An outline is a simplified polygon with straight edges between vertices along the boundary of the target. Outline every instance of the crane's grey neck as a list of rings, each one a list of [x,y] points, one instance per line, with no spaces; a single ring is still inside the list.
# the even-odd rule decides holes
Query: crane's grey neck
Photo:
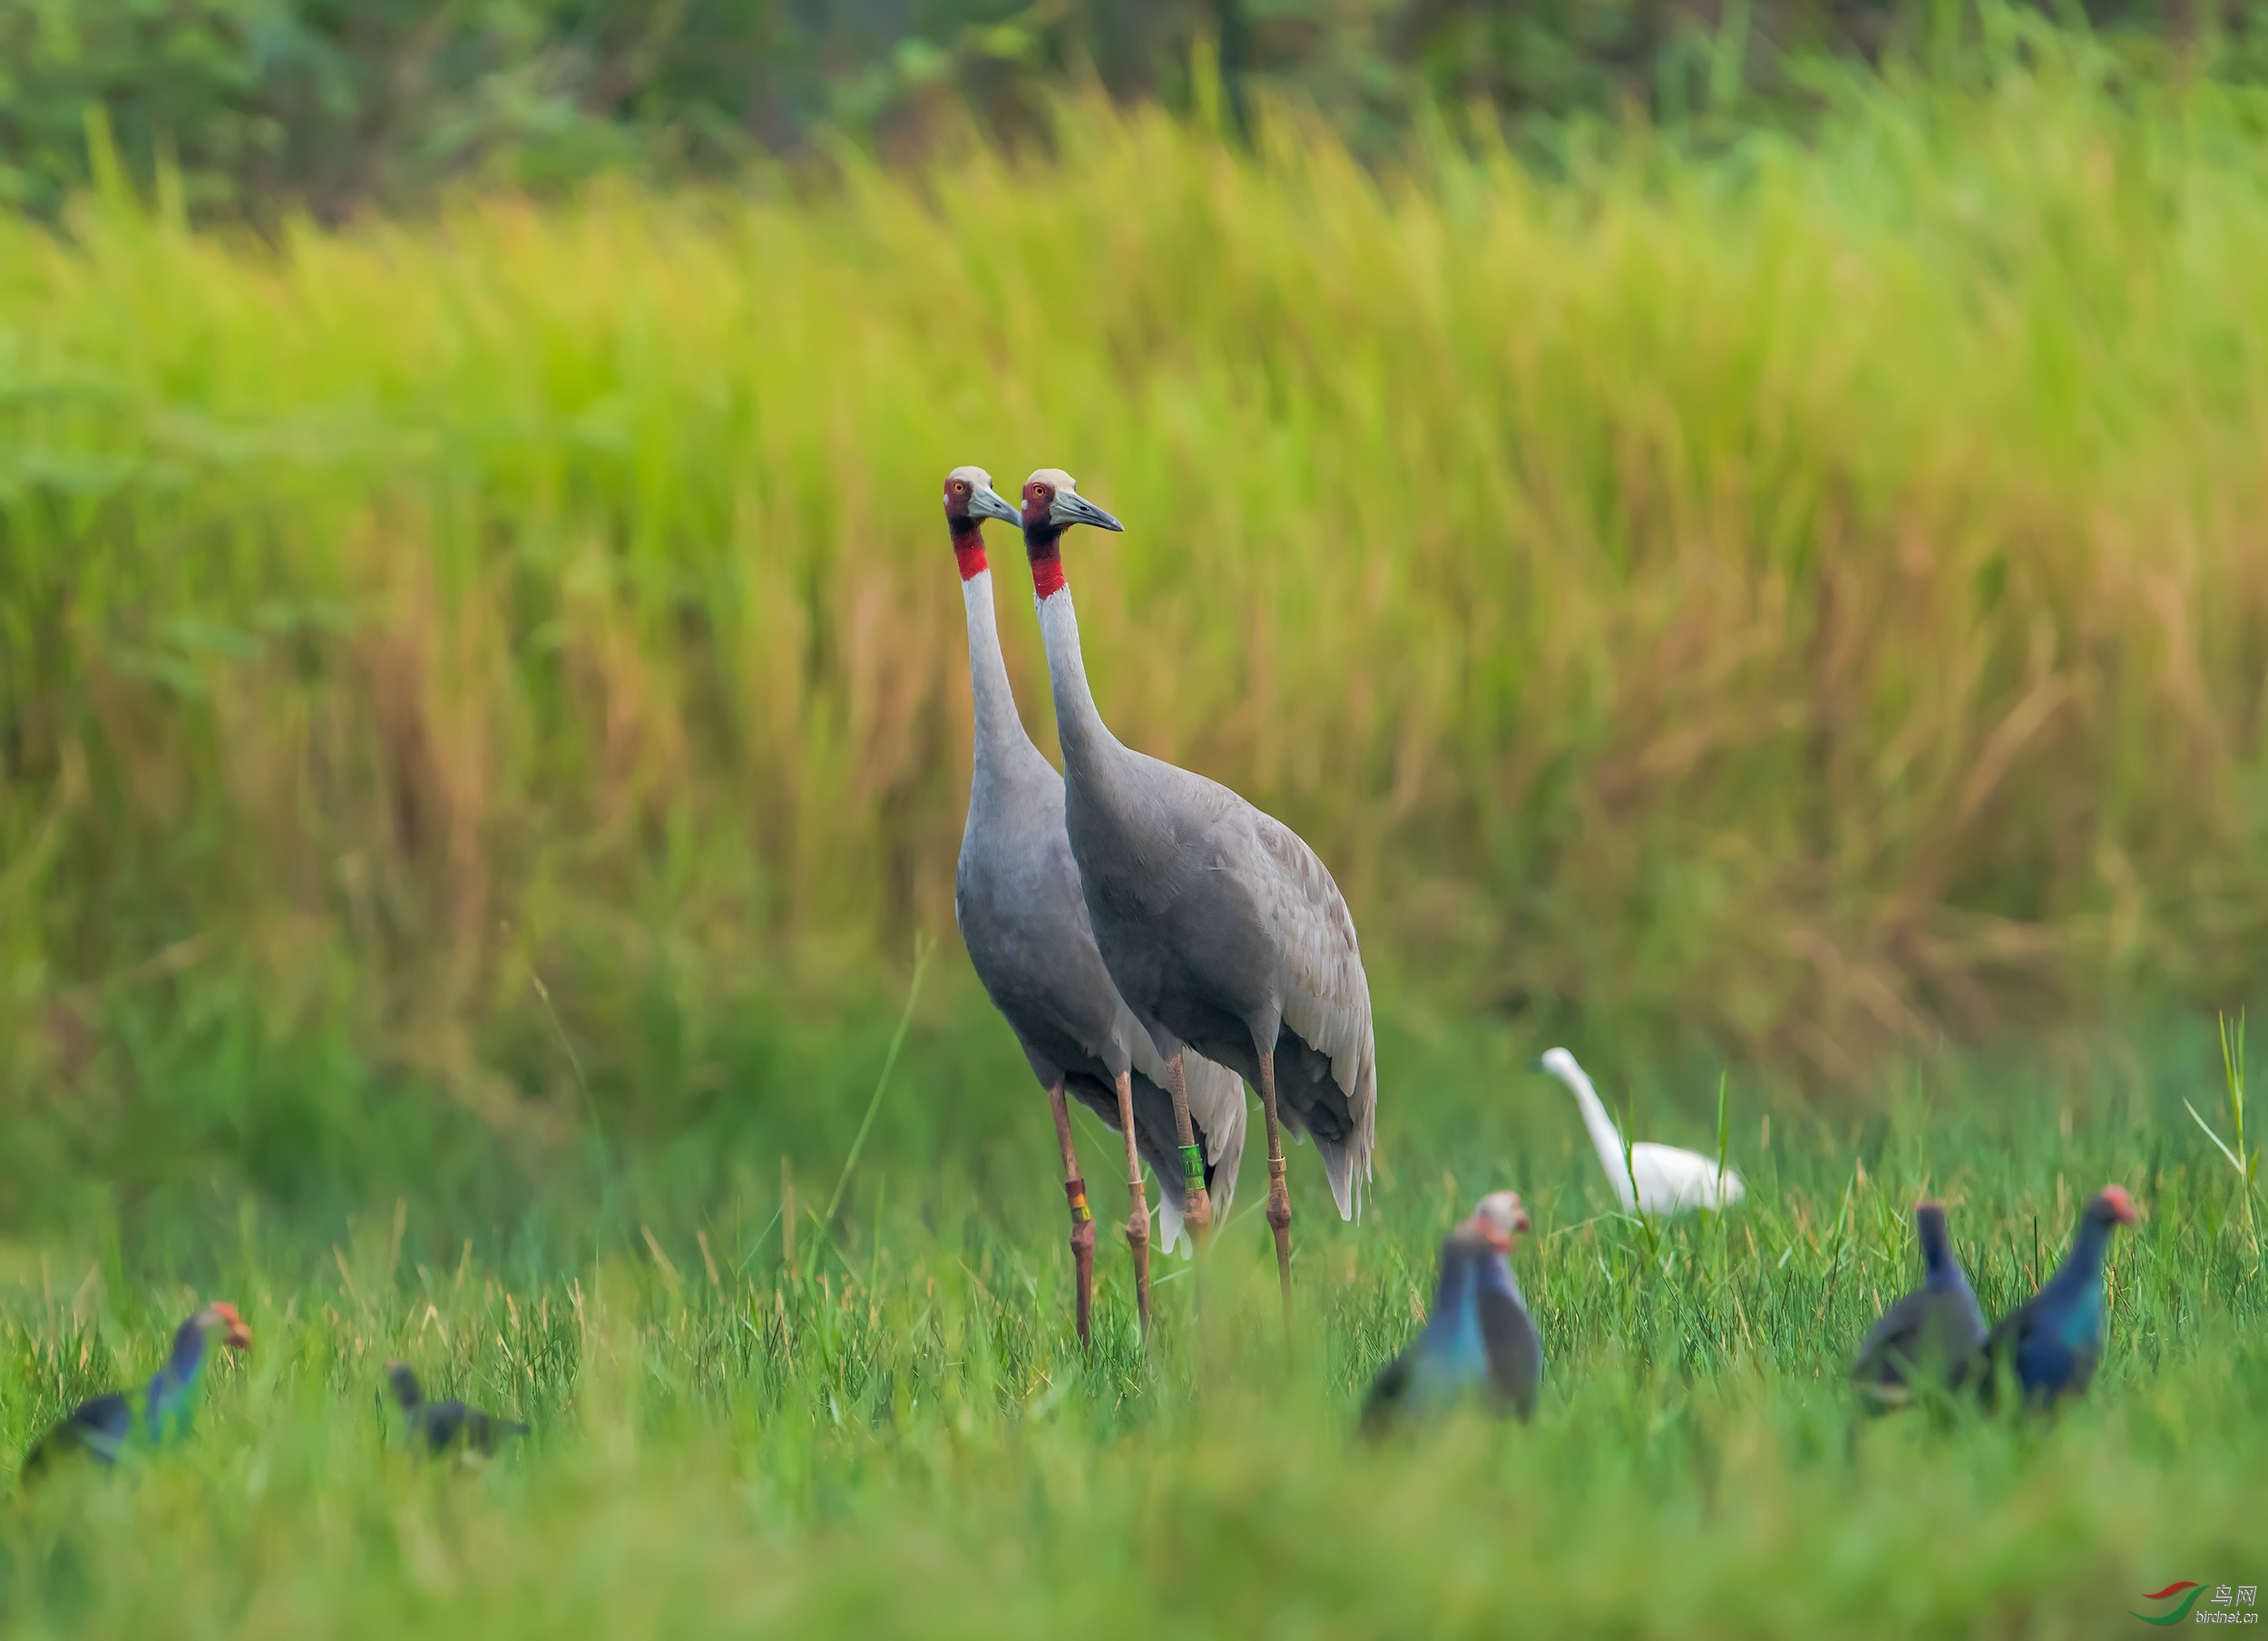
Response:
[[[963,580],[967,634],[974,737],[974,782],[982,783],[1005,770],[1018,757],[1040,758],[1019,716],[1005,666],[998,631],[990,570],[982,570]]]
[[[1070,589],[1065,585],[1041,597],[1034,593],[1039,620],[1047,652],[1061,746],[1066,767],[1104,760],[1121,748],[1098,713],[1084,669],[1076,616]]]

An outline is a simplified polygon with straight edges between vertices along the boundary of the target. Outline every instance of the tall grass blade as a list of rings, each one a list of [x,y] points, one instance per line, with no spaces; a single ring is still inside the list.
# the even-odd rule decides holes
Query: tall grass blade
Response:
[[[869,1102],[849,1149],[843,1168],[817,1224],[823,1234],[830,1226],[863,1150],[903,1047],[918,999],[927,965],[937,946],[925,932],[916,936],[914,968],[905,1003],[894,1032]]]

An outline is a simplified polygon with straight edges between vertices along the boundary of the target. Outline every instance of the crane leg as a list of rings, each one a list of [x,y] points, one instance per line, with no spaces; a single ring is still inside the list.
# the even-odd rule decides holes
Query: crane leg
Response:
[[[1177,1141],[1183,1160],[1186,1203],[1184,1216],[1194,1245],[1204,1244],[1212,1221],[1209,1197],[1205,1185],[1204,1158],[1196,1142],[1188,1099],[1185,1050],[1178,1050],[1168,1063],[1170,1092],[1177,1129]]]
[[[1093,1216],[1085,1195],[1085,1184],[1080,1173],[1062,1081],[1059,1080],[1047,1090],[1062,1159],[1065,1190],[1071,1224],[1070,1242],[1076,1272],[1076,1328],[1082,1348],[1090,1345],[1093,1264],[1096,1236]]]
[[[1149,1324],[1149,1228],[1147,1196],[1138,1148],[1132,1101],[1130,1072],[1120,1072],[1117,1079],[1117,1096],[1128,1163],[1130,1207],[1126,1234],[1134,1263],[1139,1326],[1146,1339]]]
[[[1273,1232],[1278,1260],[1280,1284],[1287,1319],[1291,1302],[1290,1245],[1289,1231],[1292,1216],[1286,1178],[1286,1164],[1283,1153],[1272,1050],[1261,1052],[1258,1059],[1266,1134],[1269,1182],[1266,1216]]]

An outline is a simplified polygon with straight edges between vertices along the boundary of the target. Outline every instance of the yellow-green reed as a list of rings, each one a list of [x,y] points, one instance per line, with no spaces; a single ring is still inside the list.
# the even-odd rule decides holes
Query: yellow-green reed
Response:
[[[2232,1000],[2268,933],[2268,133],[2236,93],[2126,84],[2115,95],[2077,55],[1977,92],[1855,101],[1808,147],[1761,136],[1711,159],[1626,133],[1545,181],[1482,146],[1374,174],[1290,116],[1244,152],[1158,113],[1068,108],[1047,159],[963,150],[917,172],[665,198],[605,186],[568,205],[472,200],[431,221],[246,237],[194,230],[119,186],[82,204],[64,236],[0,228],[0,933],[9,1017],[40,1068],[70,1059],[70,1011],[106,987],[225,966],[284,1021],[345,1013],[479,1087],[467,1033],[540,974],[594,1037],[637,983],[726,992],[760,974],[815,986],[950,920],[969,746],[961,618],[936,491],[950,465],[1066,466],[1129,530],[1067,551],[1100,704],[1123,739],[1221,777],[1304,831],[1341,879],[1380,977],[1447,982],[1468,1001],[1582,1007],[1835,1074],[1888,1041],[2087,1013],[2135,994]],[[1013,542],[994,542],[1012,679],[1043,747],[1051,709]]]

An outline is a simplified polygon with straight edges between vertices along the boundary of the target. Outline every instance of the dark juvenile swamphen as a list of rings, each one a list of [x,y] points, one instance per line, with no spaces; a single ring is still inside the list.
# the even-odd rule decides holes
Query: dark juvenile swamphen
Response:
[[[1436,1413],[1470,1396],[1480,1395],[1496,1411],[1527,1421],[1536,1406],[1542,1365],[1541,1339],[1525,1304],[1508,1256],[1513,1234],[1530,1230],[1530,1221],[1516,1193],[1503,1190],[1486,1197],[1442,1246],[1440,1283],[1432,1312],[1419,1337],[1378,1375],[1364,1403],[1361,1428],[1374,1436],[1404,1418]]]
[[[70,1455],[83,1455],[104,1466],[114,1464],[122,1453],[138,1445],[158,1446],[188,1434],[195,1396],[208,1359],[210,1341],[217,1333],[227,1349],[243,1350],[251,1343],[251,1334],[233,1304],[216,1301],[194,1314],[178,1327],[170,1356],[137,1398],[130,1392],[112,1392],[83,1402],[27,1451],[21,1471],[28,1481]]]
[[[1989,1406],[1996,1400],[2002,1377],[2012,1379],[2027,1406],[2043,1408],[2086,1392],[2098,1366],[2103,1344],[2103,1277],[2106,1255],[2114,1226],[2135,1226],[2139,1221],[2130,1197],[2115,1184],[2105,1187],[2084,1209],[2071,1247],[2060,1267],[2032,1298],[2001,1318],[1986,1340],[1979,1366],[1981,1395]]]
[[[1915,1231],[1923,1258],[1923,1285],[1893,1302],[1866,1337],[1850,1374],[1863,1403],[1877,1411],[1905,1405],[1917,1383],[1948,1387],[1959,1382],[1987,1337],[1987,1325],[1978,1301],[1950,1245],[1943,1205],[1925,1200],[1914,1208]]]
[[[440,1456],[455,1448],[489,1456],[508,1438],[529,1434],[530,1426],[472,1407],[461,1401],[426,1401],[413,1370],[402,1362],[390,1363],[386,1372],[395,1398],[403,1411],[409,1441],[430,1456]]]

